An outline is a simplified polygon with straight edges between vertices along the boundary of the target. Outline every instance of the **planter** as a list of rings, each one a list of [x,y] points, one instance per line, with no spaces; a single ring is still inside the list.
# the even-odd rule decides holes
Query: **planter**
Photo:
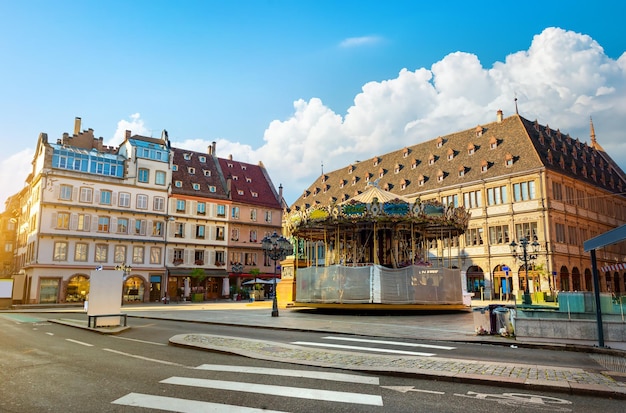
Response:
[[[201,293],[192,293],[191,296],[191,301],[194,302],[200,302],[204,301],[204,295]]]

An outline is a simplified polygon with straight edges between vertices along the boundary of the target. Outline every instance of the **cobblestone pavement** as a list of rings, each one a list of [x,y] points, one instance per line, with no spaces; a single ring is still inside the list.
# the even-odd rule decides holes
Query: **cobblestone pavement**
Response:
[[[613,377],[616,373],[602,372],[589,372],[582,369],[525,364],[464,360],[451,358],[407,356],[373,355],[324,349],[323,350],[275,342],[204,334],[185,334],[172,337],[170,343],[181,346],[200,348],[266,360],[321,367],[355,370],[377,373],[413,375],[417,377],[477,382],[529,388],[540,390],[555,390],[576,393],[604,394],[613,397],[626,398],[626,383],[618,381]]]

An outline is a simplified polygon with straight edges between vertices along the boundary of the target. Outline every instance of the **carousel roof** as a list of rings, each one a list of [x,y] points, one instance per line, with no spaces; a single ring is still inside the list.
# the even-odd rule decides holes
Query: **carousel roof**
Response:
[[[340,204],[345,204],[350,202],[355,201],[367,204],[374,202],[376,199],[380,202],[385,203],[394,200],[399,200],[408,203],[410,202],[409,199],[391,192],[380,189],[377,184],[368,184],[366,191],[354,197],[349,200],[343,202]]]

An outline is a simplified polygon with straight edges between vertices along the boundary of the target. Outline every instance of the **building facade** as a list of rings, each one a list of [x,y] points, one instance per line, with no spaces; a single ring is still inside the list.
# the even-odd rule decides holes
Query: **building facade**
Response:
[[[583,251],[583,241],[626,223],[626,198],[623,194],[626,182],[624,173],[598,143],[591,123],[589,144],[516,114],[507,118],[498,110],[496,121],[371,158],[322,175],[304,191],[291,208],[307,208],[312,205],[344,202],[363,192],[367,184],[376,183],[380,188],[408,198],[464,207],[472,214],[468,228],[463,237],[451,237],[441,234],[441,240],[432,240],[422,247],[427,251],[427,260],[438,266],[462,268],[463,286],[476,297],[509,299],[529,292],[539,301],[552,297],[559,291],[592,291],[590,256]],[[623,271],[608,271],[601,274],[601,290],[622,294],[626,291]],[[618,245],[601,255],[600,266],[626,261],[626,249]],[[537,251],[527,248],[526,261],[522,251],[512,254],[512,243],[519,245],[524,238],[531,244],[536,243]]]
[[[48,141],[47,133],[40,134],[31,172],[22,191],[8,199],[1,219],[5,252],[1,257],[2,269],[15,279],[13,302],[26,304],[35,303],[81,302],[88,299],[90,271],[99,269],[124,271],[123,302],[159,301],[165,297],[188,297],[192,271],[203,274],[202,299],[229,296],[228,251],[233,199],[213,144],[206,154],[171,147],[167,131],[158,138],[133,135],[128,131],[119,147],[103,146],[103,138],[95,138],[92,128],[81,132],[81,119],[76,117],[73,135],[65,134],[54,143]],[[262,166],[246,165],[254,178],[253,190],[264,194],[257,206],[256,197],[235,200],[239,208],[268,209],[267,193],[273,193],[273,220],[268,230],[280,230],[282,203]],[[253,267],[254,259],[248,256],[250,264],[240,274]]]

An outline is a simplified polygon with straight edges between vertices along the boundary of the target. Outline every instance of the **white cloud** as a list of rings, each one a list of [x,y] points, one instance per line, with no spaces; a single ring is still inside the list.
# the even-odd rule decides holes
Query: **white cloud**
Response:
[[[31,164],[35,150],[28,148],[12,155],[8,158],[0,162],[0,177],[2,177],[0,183],[0,210],[4,212],[4,203],[8,197],[17,193],[24,187],[26,177],[32,172],[32,164]]]
[[[141,117],[140,113],[136,113],[129,116],[130,120],[121,120],[118,122],[116,130],[114,134],[111,139],[107,141],[106,145],[113,146],[117,146],[124,141],[125,137],[125,131],[130,130],[132,135],[136,135],[151,136],[151,132],[146,126],[143,120]],[[158,136],[161,136],[160,131]]]
[[[343,40],[338,45],[343,48],[348,48],[364,46],[368,45],[375,44],[381,41],[381,38],[377,36],[364,36],[360,37],[355,37],[347,38]]]

